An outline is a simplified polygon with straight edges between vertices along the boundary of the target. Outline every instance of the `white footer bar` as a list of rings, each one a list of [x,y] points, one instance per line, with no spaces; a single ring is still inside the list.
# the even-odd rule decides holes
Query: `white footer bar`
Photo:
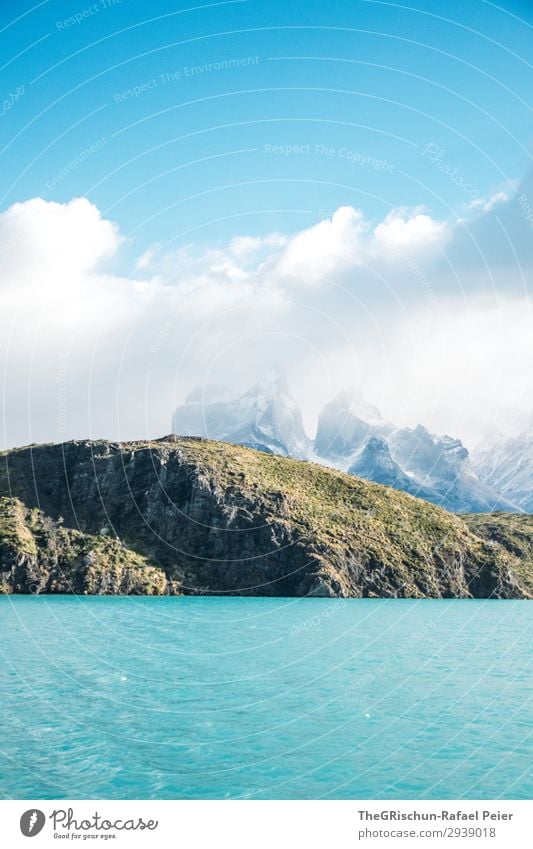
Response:
[[[227,846],[236,849],[387,849],[426,849],[432,847],[463,849],[478,847],[497,849],[531,849],[533,842],[533,804],[526,801],[240,801],[216,801],[10,800],[0,802],[0,844],[10,849],[22,846],[36,849],[68,845],[126,847],[183,847],[187,849],[216,849]]]

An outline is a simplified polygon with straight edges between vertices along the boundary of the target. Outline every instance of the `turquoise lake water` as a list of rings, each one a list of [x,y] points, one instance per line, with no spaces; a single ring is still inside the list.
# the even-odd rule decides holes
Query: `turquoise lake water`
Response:
[[[0,795],[16,798],[530,798],[533,790],[531,653],[533,629],[533,604],[528,602],[201,598],[67,597],[0,597],[1,711],[3,726],[0,748]]]

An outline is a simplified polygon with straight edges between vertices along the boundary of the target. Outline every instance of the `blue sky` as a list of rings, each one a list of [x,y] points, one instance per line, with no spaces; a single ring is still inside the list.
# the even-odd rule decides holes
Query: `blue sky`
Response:
[[[529,424],[533,369],[530,289],[533,267],[533,186],[532,171],[533,11],[529,2],[407,0],[404,5],[373,0],[338,0],[334,3],[243,0],[205,4],[128,0],[8,0],[0,5],[2,100],[0,108],[0,329],[4,382],[3,445],[81,436],[134,437],[167,433],[172,409],[194,386],[214,380],[242,390],[281,360],[311,432],[321,405],[346,385],[356,382],[389,419],[406,426],[424,425],[475,442],[487,428],[518,429]]]
[[[102,0],[97,3],[51,0],[40,4],[9,2],[1,4],[1,34],[8,63],[2,72],[4,98],[24,87],[24,93],[2,118],[2,207],[41,194],[59,202],[84,194],[120,224],[140,248],[155,240],[188,240],[178,235],[196,226],[195,240],[211,242],[229,237],[236,229],[255,234],[278,228],[293,230],[346,203],[363,208],[371,216],[381,216],[392,206],[425,204],[438,216],[462,213],[466,192],[422,155],[429,142],[445,151],[445,164],[460,171],[465,183],[483,194],[527,172],[531,149],[531,93],[533,81],[533,17],[526,2],[421,2],[403,6],[378,2],[295,3],[251,1],[207,4]],[[106,140],[90,158],[57,182],[67,165],[98,140]],[[268,154],[268,146],[300,146],[304,153]],[[208,70],[204,67],[232,59],[250,61],[237,67]],[[360,162],[386,161],[383,171]],[[222,221],[229,209],[239,220]],[[345,148],[357,161],[338,155]]]

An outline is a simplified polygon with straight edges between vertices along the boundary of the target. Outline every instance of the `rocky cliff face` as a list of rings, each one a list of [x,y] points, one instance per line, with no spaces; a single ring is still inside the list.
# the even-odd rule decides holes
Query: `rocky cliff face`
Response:
[[[62,519],[55,521],[36,508],[29,509],[19,499],[2,497],[0,501],[0,592],[33,594],[42,593],[111,594],[157,595],[179,593],[179,586],[168,579],[163,569],[149,563],[147,559],[122,545],[119,541],[102,536],[95,536],[62,527]]]
[[[1,456],[0,491],[9,509],[18,511],[18,520],[0,524],[0,580],[5,591],[24,591],[25,582],[36,583],[37,591],[225,593],[247,595],[373,597],[529,597],[533,591],[533,565],[484,533],[478,535],[459,517],[403,493],[313,464],[262,453],[238,446],[199,439],[170,437],[152,442],[117,443],[84,441],[17,449]]]

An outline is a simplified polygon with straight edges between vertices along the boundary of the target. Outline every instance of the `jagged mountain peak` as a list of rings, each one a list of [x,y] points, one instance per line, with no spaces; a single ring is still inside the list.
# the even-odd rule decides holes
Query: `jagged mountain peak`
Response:
[[[469,452],[460,440],[447,435],[439,436],[433,434],[420,424],[413,429],[405,428],[397,429],[388,439],[392,458],[411,479],[418,483],[420,496],[458,512],[482,512],[496,510],[511,510],[515,507],[497,491],[486,484],[477,476],[470,462]]]
[[[343,411],[348,415],[354,416],[369,423],[379,422],[383,423],[385,421],[379,409],[368,401],[357,384],[353,384],[349,387],[342,390],[329,402],[325,405],[324,409]]]
[[[286,373],[282,371],[279,367],[274,367],[267,372],[264,376],[241,395],[234,400],[234,404],[243,404],[246,400],[257,405],[258,409],[265,407],[276,399],[283,397],[292,405],[297,406],[290,395]]]
[[[375,476],[379,471],[388,476],[397,476],[398,472],[401,472],[400,468],[392,459],[387,441],[384,437],[372,436],[361,450],[354,462],[350,468],[348,473],[358,475],[367,479],[374,480],[378,479]]]
[[[426,487],[422,486],[403,471],[399,464],[394,461],[386,437],[372,436],[361,450],[348,470],[348,473],[359,477],[389,486],[430,501],[438,501],[437,495]]]
[[[234,442],[247,445],[260,446],[275,453],[299,458],[308,457],[310,450],[310,442],[304,430],[300,409],[289,393],[287,377],[279,367],[270,370],[262,380],[257,383],[230,405],[229,412],[234,424],[233,429],[223,437],[225,441]]]
[[[206,394],[201,388],[191,393],[185,403],[176,409],[173,418],[173,431],[180,434],[205,436],[223,441],[246,445],[269,452],[301,458],[308,456],[311,448],[309,440],[305,432],[299,407],[289,393],[287,376],[279,366],[275,366],[261,379],[242,394],[226,399],[220,391],[212,393],[213,400],[208,404],[202,401]]]
[[[420,423],[414,428],[401,428],[394,431],[390,437],[390,443],[392,455],[399,464],[409,473],[422,478],[445,478],[458,473],[462,467],[469,465],[469,455],[461,440],[446,435],[440,436],[433,434]]]
[[[346,468],[353,460],[358,450],[373,436],[386,436],[394,427],[385,421],[378,408],[367,401],[356,384],[340,392],[323,408],[319,416],[315,444],[315,450],[318,455]]]

